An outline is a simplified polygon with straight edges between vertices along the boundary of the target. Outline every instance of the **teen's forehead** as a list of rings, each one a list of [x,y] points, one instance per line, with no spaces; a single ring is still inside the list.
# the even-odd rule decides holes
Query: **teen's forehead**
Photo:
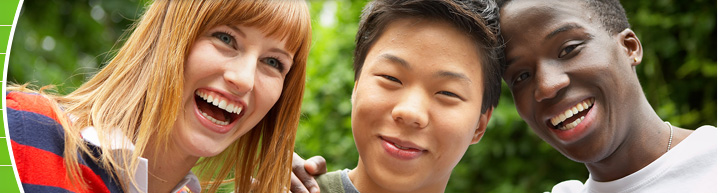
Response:
[[[505,40],[511,41],[515,40],[525,42],[530,40],[520,40],[518,39],[544,37],[550,34],[557,28],[570,23],[574,23],[581,26],[586,26],[593,23],[592,14],[581,1],[569,0],[560,1],[556,0],[544,1],[546,0],[515,0],[510,2],[501,9],[501,31]]]
[[[539,24],[547,24],[551,22],[564,20],[565,19],[581,19],[590,22],[592,18],[592,10],[589,10],[583,2],[574,0],[515,0],[510,2],[501,9],[501,23],[515,23],[523,21]]]

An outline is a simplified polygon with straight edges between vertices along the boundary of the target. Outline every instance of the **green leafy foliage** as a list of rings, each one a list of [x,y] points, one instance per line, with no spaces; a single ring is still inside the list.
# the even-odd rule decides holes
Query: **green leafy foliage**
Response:
[[[301,156],[308,157],[314,155],[322,155],[328,162],[328,170],[336,170],[346,168],[352,168],[357,165],[358,155],[352,135],[350,118],[351,104],[350,100],[354,82],[352,66],[353,52],[355,44],[354,40],[358,25],[361,8],[365,5],[365,1],[313,1],[310,6],[313,23],[313,44],[308,62],[306,90],[302,109],[303,113],[296,140],[296,150]]]
[[[648,100],[662,118],[677,126],[693,129],[705,124],[716,126],[717,112],[716,108],[717,40],[716,1],[701,0],[685,1],[662,0],[660,1],[622,1],[633,29],[643,44],[644,54],[642,63],[636,69]]]
[[[636,70],[647,97],[661,118],[683,128],[694,129],[702,125],[717,125],[716,94],[716,33],[716,1],[702,0],[660,0],[656,1],[622,1],[634,30],[643,44],[644,56]],[[32,81],[37,85],[60,84],[59,92],[68,93],[80,84],[107,59],[106,54],[141,12],[145,1],[105,1],[93,0],[55,1],[25,1],[22,15],[17,27],[10,56],[8,81],[23,83]],[[350,97],[353,86],[352,62],[355,35],[361,10],[367,1],[309,1],[313,25],[313,42],[307,69],[307,85],[302,109],[303,113],[296,141],[296,151],[303,157],[321,155],[325,157],[330,171],[357,166],[358,156],[351,131],[350,114]],[[588,173],[583,165],[569,160],[534,135],[517,113],[508,89],[505,85],[500,103],[494,112],[486,133],[480,143],[471,146],[452,174],[445,192],[548,192],[554,184],[567,179],[587,180]],[[48,45],[48,37],[54,41],[54,48]]]
[[[27,1],[23,3],[21,14],[18,20],[11,48],[7,81],[22,84],[28,82],[41,86],[52,84],[58,86],[58,92],[65,94],[70,92],[90,77],[102,63],[110,59],[110,51],[123,33],[140,14],[143,6],[138,0],[124,1],[111,1],[89,0],[68,1],[54,0],[52,1]]]

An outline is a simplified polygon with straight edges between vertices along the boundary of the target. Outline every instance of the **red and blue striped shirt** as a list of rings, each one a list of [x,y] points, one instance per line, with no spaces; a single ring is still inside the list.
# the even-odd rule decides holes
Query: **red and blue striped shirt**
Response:
[[[15,162],[23,190],[27,192],[123,192],[117,178],[113,178],[107,171],[103,169],[86,154],[80,153],[78,159],[81,173],[88,188],[83,190],[78,186],[73,186],[68,177],[64,161],[64,140],[65,132],[52,108],[51,100],[37,94],[18,92],[7,92],[6,97],[8,130]],[[98,156],[100,151],[97,146],[87,143],[89,148],[94,151],[93,155]]]

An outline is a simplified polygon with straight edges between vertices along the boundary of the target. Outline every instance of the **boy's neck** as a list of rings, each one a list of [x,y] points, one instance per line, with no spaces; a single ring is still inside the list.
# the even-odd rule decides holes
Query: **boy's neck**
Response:
[[[596,181],[604,182],[616,180],[627,176],[640,170],[659,158],[667,152],[670,135],[670,130],[668,126],[655,112],[648,101],[644,97],[635,109],[630,109],[626,111],[637,110],[632,116],[637,116],[629,120],[624,126],[629,131],[615,131],[618,132],[629,132],[617,146],[612,146],[614,151],[610,155],[599,161],[585,164],[591,174],[592,178]],[[674,132],[672,146],[674,146],[690,135],[692,131],[674,127]]]
[[[444,193],[449,178],[446,178],[443,183],[433,184],[429,185],[425,185],[421,188],[414,189],[400,190],[393,190],[385,188],[378,184],[368,173],[368,171],[363,164],[361,159],[359,159],[359,163],[357,167],[351,170],[348,174],[351,181],[357,190],[361,193]]]

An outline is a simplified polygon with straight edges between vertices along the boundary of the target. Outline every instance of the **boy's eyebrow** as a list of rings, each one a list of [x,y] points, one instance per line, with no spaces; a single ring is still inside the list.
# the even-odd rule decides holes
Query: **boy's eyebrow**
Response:
[[[382,57],[396,63],[397,64],[402,66],[403,67],[407,69],[411,69],[411,67],[408,62],[401,58],[391,54],[385,53],[386,54],[382,54]]]
[[[505,62],[506,64],[504,65],[508,66],[512,65],[517,59],[518,61],[518,57],[509,57],[511,58],[506,58],[506,62]]]
[[[565,24],[548,34],[545,38],[545,40],[551,39],[554,36],[560,33],[571,30],[580,28],[584,28],[583,27],[579,25],[574,23],[569,23],[571,24]]]
[[[464,74],[456,72],[446,71],[439,71],[434,74],[434,77],[438,77],[454,79],[461,80],[466,82],[470,84],[471,82],[470,78],[469,78]]]
[[[469,83],[472,83],[469,77],[468,77],[464,74],[456,72],[448,71],[439,71],[434,74],[434,77],[438,77],[455,79],[462,80]],[[380,55],[384,58],[393,62],[395,62],[394,64],[400,65],[402,67],[410,70],[412,68],[408,62],[401,58],[397,56],[387,53]]]

